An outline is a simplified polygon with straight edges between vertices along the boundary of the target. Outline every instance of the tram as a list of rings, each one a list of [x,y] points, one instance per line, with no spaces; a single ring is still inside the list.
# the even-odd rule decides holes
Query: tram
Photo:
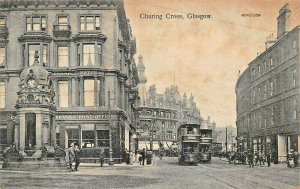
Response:
[[[199,148],[199,162],[206,163],[211,163],[212,147],[212,130],[210,129],[206,129],[206,128],[204,129],[200,129],[200,133]]]
[[[184,165],[190,164],[191,165],[197,165],[199,161],[199,151],[200,131],[200,125],[196,124],[182,124],[178,129],[178,156],[179,164]]]

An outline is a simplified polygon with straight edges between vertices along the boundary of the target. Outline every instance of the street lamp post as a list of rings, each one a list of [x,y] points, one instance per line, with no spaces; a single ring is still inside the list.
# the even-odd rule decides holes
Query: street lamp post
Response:
[[[108,114],[109,130],[109,165],[112,165],[110,166],[114,165],[113,155],[112,144],[112,132],[111,117],[111,112],[110,99],[111,101],[110,95],[110,91],[108,91]]]

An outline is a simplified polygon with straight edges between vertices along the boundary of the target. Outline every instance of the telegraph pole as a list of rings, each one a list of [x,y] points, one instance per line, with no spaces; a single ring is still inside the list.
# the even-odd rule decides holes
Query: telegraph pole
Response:
[[[111,101],[110,96],[110,91],[108,91],[108,114],[109,130],[109,165],[112,166],[114,165],[113,155],[112,144],[112,132],[111,117],[111,110],[110,99]]]

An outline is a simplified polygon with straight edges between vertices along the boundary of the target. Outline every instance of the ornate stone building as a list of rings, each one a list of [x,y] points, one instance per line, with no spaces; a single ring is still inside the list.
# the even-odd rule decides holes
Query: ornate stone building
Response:
[[[149,87],[148,91],[146,91],[146,85],[147,79],[145,75],[145,68],[142,56],[139,56],[139,62],[137,68],[140,80],[139,87],[140,100],[139,115],[139,128],[143,131],[140,135],[139,142],[139,149],[146,148],[150,149],[157,150],[160,144],[166,144],[165,147],[170,146],[172,143],[177,141],[177,130],[178,126],[184,123],[193,123],[200,124],[201,122],[200,112],[195,103],[192,95],[188,98],[186,94],[182,96],[179,93],[177,86],[172,85],[166,88],[164,94],[157,93],[155,85]]]
[[[300,150],[300,145],[299,133],[300,129],[299,114],[299,108],[300,104],[299,99],[299,47],[300,27],[298,26],[290,30],[289,25],[289,21],[291,14],[288,4],[279,10],[277,33],[277,39],[269,38],[266,44],[266,50],[251,62],[246,70],[242,73],[237,82],[236,86],[237,104],[237,124],[238,146],[239,150],[244,150],[251,147],[255,152],[259,150],[266,152],[271,152],[277,157],[279,161],[286,161],[287,153]]]
[[[15,1],[5,0],[0,2],[0,138],[1,150],[7,145],[15,142],[19,149],[37,148],[47,142],[53,146],[59,145],[60,147],[67,148],[71,142],[77,142],[82,149],[83,157],[93,157],[96,147],[109,147],[109,130],[112,130],[112,144],[114,161],[118,162],[122,157],[121,153],[125,148],[134,150],[134,138],[132,134],[136,125],[137,115],[138,85],[138,76],[136,66],[133,57],[136,52],[135,39],[132,35],[130,26],[125,14],[124,6],[122,1],[106,0],[61,0],[57,1],[47,0],[42,1],[34,0],[25,0]],[[24,80],[20,73],[34,64],[34,57],[36,50],[38,54],[38,60],[40,65],[47,70],[54,93],[53,99],[47,96],[46,89],[35,86],[35,81]],[[36,103],[28,94],[21,95],[22,91],[20,80],[32,85],[34,95],[39,92],[43,94],[39,102],[52,101],[56,109],[51,109],[50,118],[41,115],[37,112],[27,111],[26,106],[20,102]],[[22,132],[23,137],[37,136],[44,126],[52,131],[40,141],[33,137],[30,144],[27,140],[22,147],[16,133]],[[22,130],[17,118],[25,116],[24,124],[25,126]],[[22,115],[16,112],[22,108]],[[45,78],[45,74],[41,73],[40,77]],[[109,112],[111,112],[110,121],[109,126]],[[34,123],[39,123],[42,118],[42,125]],[[46,112],[41,108],[41,114]],[[32,74],[36,74],[34,68]],[[31,114],[36,116],[26,116]]]

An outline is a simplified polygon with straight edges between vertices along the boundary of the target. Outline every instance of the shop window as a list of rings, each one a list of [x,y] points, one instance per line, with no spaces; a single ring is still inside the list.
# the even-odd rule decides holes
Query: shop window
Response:
[[[58,106],[61,107],[68,107],[68,97],[69,93],[68,88],[68,81],[59,81],[58,84]]]
[[[0,108],[5,108],[5,107],[6,102],[5,104],[6,99],[5,97],[6,91],[6,87],[5,82],[0,82]]]
[[[101,147],[109,147],[109,130],[97,130],[97,134],[98,146]]]
[[[70,144],[74,142],[75,143],[78,145],[79,145],[79,129],[66,129],[68,142],[68,146],[70,146]]]
[[[94,125],[92,124],[83,124],[81,125],[82,133],[82,148],[91,148],[95,147],[95,142]]]
[[[31,17],[26,17],[26,31],[46,31],[46,16],[33,16]]]
[[[85,31],[100,30],[100,16],[95,16],[89,15],[87,16],[80,16],[80,30]]]
[[[85,79],[84,82],[84,106],[95,106],[95,90],[94,79]]]
[[[0,68],[3,67],[5,67],[5,62],[6,52],[5,47],[0,47]]]
[[[69,50],[67,46],[63,47],[59,47],[57,48],[58,62],[57,66],[60,67],[68,67],[69,65]]]

